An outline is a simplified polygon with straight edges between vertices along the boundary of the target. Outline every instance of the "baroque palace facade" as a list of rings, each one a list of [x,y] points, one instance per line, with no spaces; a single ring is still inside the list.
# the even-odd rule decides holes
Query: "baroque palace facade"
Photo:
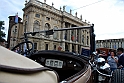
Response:
[[[96,49],[99,48],[104,48],[117,49],[121,47],[122,48],[124,48],[124,38],[119,38],[121,39],[112,39],[100,40],[96,40]]]
[[[65,7],[64,5],[62,9],[61,6],[59,10],[53,7],[53,5],[51,6],[45,3],[45,2],[43,3],[37,0],[30,0],[27,2],[26,0],[25,6],[23,9],[24,13],[23,14],[23,22],[21,22],[21,18],[19,18],[19,22],[18,23],[14,23],[14,16],[10,16],[9,19],[8,43],[8,47],[11,49],[12,48],[20,42],[22,42],[24,39],[24,32],[30,32],[46,30],[57,29],[74,27],[83,26],[90,26],[92,25],[86,22],[87,21],[82,21],[82,15],[79,19],[76,12],[75,15],[72,15],[71,13],[71,9],[69,13],[65,11]],[[28,35],[28,39],[34,43],[34,49],[37,50],[58,50],[59,47],[61,47],[63,51],[67,51],[79,53],[81,52],[81,48],[84,48],[89,49],[90,47],[90,34],[89,29],[78,29],[74,30],[58,31],[57,31],[52,35],[46,35],[46,33],[39,33],[34,36],[30,35]]]

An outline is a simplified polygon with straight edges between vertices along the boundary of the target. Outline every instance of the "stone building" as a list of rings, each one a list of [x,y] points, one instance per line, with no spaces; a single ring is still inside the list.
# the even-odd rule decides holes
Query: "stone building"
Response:
[[[20,37],[21,39],[23,28],[23,23],[20,21],[22,20],[19,16],[18,19],[18,23],[15,23],[15,16],[9,16],[9,28],[8,33],[7,44],[7,48],[10,48],[11,49],[20,42],[21,42]]]
[[[27,3],[27,0],[26,1],[25,6],[23,9],[24,12],[23,17],[23,23],[15,24],[12,27],[11,31],[11,35],[12,39],[13,37],[17,39],[15,42],[17,43],[11,42],[10,43],[9,47],[10,45],[11,49],[14,45],[11,43],[16,44],[19,42],[23,41],[22,38],[24,37],[23,34],[25,32],[30,32],[46,30],[57,29],[66,28],[82,26],[91,26],[91,24],[90,24],[85,21],[83,23],[82,19],[82,15],[79,19],[77,16],[77,11],[74,16],[73,14],[72,16],[71,11],[70,9],[70,13],[69,13],[65,11],[65,7],[64,5],[62,9],[61,6],[59,10],[53,7],[53,5],[51,6],[45,3],[45,2],[43,3],[37,0],[29,0]],[[59,47],[61,47],[63,51],[67,51],[79,53],[81,52],[81,48],[91,49],[90,48],[90,33],[89,29],[77,29],[79,30],[75,30],[57,31],[53,33],[55,34],[51,35],[46,35],[46,33],[39,33],[34,36],[30,35],[28,35],[28,39],[34,43],[34,49],[37,50],[58,50]],[[16,36],[13,30],[15,28],[18,27],[18,32],[17,30]],[[11,38],[9,39],[11,40]],[[19,26],[16,26],[17,25]],[[15,36],[17,37],[14,37]],[[18,40],[19,39],[21,40]]]
[[[112,39],[100,40],[96,40],[96,48],[108,48],[115,49],[120,48],[118,47],[124,48],[124,38],[119,38],[121,39]]]

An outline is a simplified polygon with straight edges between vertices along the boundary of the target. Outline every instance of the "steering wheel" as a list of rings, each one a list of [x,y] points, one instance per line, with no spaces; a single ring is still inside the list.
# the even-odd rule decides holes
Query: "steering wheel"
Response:
[[[26,50],[25,51],[22,51],[19,53],[22,55],[26,54],[27,57],[30,57],[31,54],[34,52],[34,44],[31,41],[25,41],[18,44],[16,46],[11,49],[12,51],[16,50],[16,48],[20,47],[22,45],[26,44]],[[29,46],[29,44],[31,44],[31,46]],[[27,45],[28,45],[28,46]],[[28,47],[28,48],[27,48]]]

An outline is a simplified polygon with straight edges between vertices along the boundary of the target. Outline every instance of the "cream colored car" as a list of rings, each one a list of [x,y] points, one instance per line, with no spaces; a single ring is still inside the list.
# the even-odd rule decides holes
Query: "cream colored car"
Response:
[[[80,58],[76,55],[72,53],[55,51],[40,51],[31,55],[30,59],[19,54],[9,50],[1,46],[0,47],[0,83],[93,83],[92,78],[91,71],[92,73],[91,67],[88,62],[84,59]]]

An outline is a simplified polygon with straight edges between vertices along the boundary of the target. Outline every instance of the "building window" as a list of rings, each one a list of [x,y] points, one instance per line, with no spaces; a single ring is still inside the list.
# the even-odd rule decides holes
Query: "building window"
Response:
[[[74,47],[74,44],[72,44],[72,52],[76,53],[75,52]]]
[[[47,23],[45,25],[45,30],[49,30],[50,29],[50,25],[51,24]]]
[[[119,40],[118,42],[118,47],[120,47]]]
[[[53,35],[53,38],[56,39],[58,38],[58,32],[56,30]],[[55,30],[58,28],[55,26],[54,29]]]
[[[74,41],[74,30],[72,30],[71,33],[71,40]]]
[[[45,45],[45,50],[48,50],[48,44]]]
[[[121,49],[123,46],[122,45],[122,41],[121,44]]]
[[[81,31],[84,33],[84,30]]]
[[[26,18],[28,18],[28,15],[26,15]]]
[[[48,17],[45,18],[47,19],[45,20],[50,21],[50,18]]]
[[[50,30],[50,25],[51,24],[47,23],[45,25],[45,30]],[[50,37],[48,34],[47,36],[45,32],[44,35],[44,36],[48,38]]]
[[[15,33],[17,33],[17,26],[15,26]]]
[[[56,45],[54,45],[54,50],[56,50]]]
[[[79,42],[79,30],[77,30],[77,32],[76,41]]]
[[[68,47],[68,43],[65,43],[65,51],[69,51]]]
[[[87,36],[87,45],[89,45],[89,36]]]
[[[65,35],[64,39],[67,40],[67,30],[65,31]]]
[[[35,17],[40,18],[40,14],[35,14]]]
[[[82,35],[82,43],[84,43],[84,35]]]
[[[34,32],[40,31],[40,22],[36,20],[37,21],[34,21],[33,33]],[[38,32],[36,35],[37,36],[39,36]]]
[[[110,49],[111,47],[111,42],[110,44]]]
[[[27,26],[27,20],[25,23],[24,32],[26,32]]]
[[[37,43],[34,43],[34,49],[37,50]]]
[[[81,47],[82,46],[78,45],[78,52],[80,55],[80,51]]]

